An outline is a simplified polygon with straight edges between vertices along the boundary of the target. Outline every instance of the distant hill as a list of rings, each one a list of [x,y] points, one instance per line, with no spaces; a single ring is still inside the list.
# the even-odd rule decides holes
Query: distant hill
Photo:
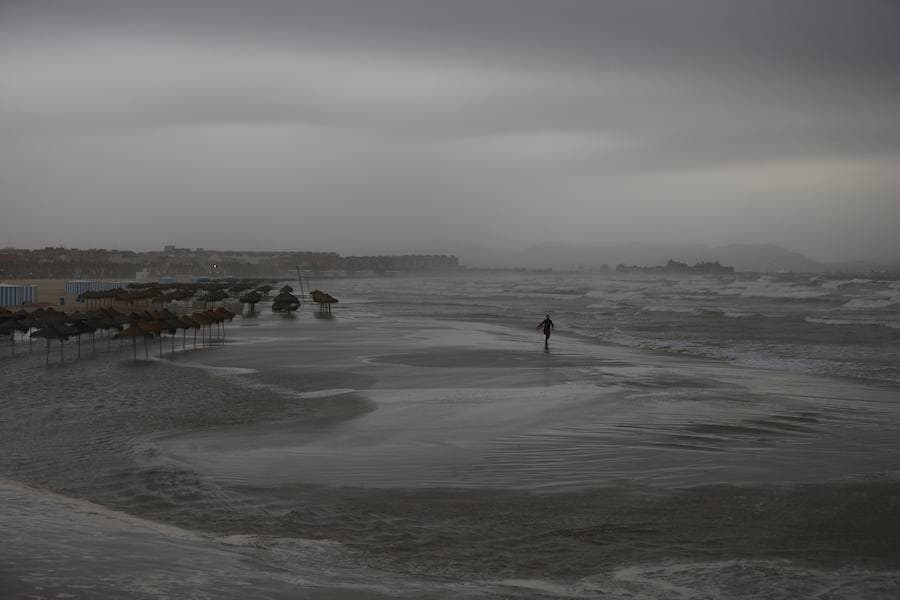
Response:
[[[655,244],[635,243],[612,245],[576,245],[561,243],[544,243],[516,252],[481,249],[459,249],[461,263],[470,266],[570,269],[596,269],[605,264],[614,269],[618,264],[652,266],[666,264],[669,259],[690,263],[717,261],[723,265],[732,266],[738,271],[775,272],[779,271],[818,272],[830,270],[829,266],[773,244],[733,244],[722,246],[710,246],[698,244]]]

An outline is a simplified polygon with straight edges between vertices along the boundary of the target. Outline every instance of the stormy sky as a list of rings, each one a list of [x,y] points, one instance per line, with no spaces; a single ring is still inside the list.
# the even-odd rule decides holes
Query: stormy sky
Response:
[[[900,259],[900,0],[652,0],[256,0],[50,1],[0,0],[0,245],[158,249],[164,244],[217,248],[334,250],[343,254],[378,252],[448,252],[466,244],[515,248],[550,241],[604,245],[626,242],[775,243],[822,260]]]

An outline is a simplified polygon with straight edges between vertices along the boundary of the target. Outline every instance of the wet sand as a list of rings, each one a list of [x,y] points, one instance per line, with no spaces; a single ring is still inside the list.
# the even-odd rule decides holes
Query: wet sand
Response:
[[[868,387],[862,400],[858,383],[735,367],[720,361],[686,360],[560,339],[547,354],[530,341],[511,339],[506,331],[472,323],[440,326],[412,320],[387,334],[368,330],[364,342],[355,327],[336,328],[298,363],[290,354],[273,351],[264,364],[245,359],[231,377],[245,386],[283,386],[292,379],[312,381],[338,370],[344,373],[330,388],[294,392],[299,402],[348,407],[350,418],[299,436],[294,426],[254,423],[221,431],[190,432],[159,440],[162,451],[213,476],[250,484],[305,482],[332,486],[497,488],[548,492],[602,487],[624,481],[662,487],[726,484],[774,484],[827,481],[865,474],[895,475],[900,459],[893,429],[884,426],[898,411],[893,390]],[[206,369],[233,366],[237,344],[206,359]],[[279,365],[277,355],[289,357]]]
[[[10,393],[2,399],[3,420],[3,477],[33,485],[3,484],[8,527],[21,543],[2,576],[17,591],[47,590],[113,598],[136,569],[160,587],[144,587],[135,597],[164,597],[194,588],[217,597],[243,597],[224,583],[265,591],[256,597],[364,592],[399,597],[811,597],[831,585],[843,597],[896,597],[900,551],[900,497],[896,389],[848,381],[738,368],[723,362],[651,354],[554,336],[549,354],[541,351],[542,339],[504,326],[410,318],[374,322],[364,313],[350,311],[335,319],[319,319],[306,312],[289,318],[266,314],[234,322],[223,347],[181,352],[137,364],[125,352],[43,369],[39,355],[0,362]],[[70,557],[92,531],[103,531],[109,542]],[[91,503],[77,505],[39,490],[48,490]],[[41,378],[11,378],[18,369],[32,369]],[[104,563],[92,573],[90,563],[99,556]]]

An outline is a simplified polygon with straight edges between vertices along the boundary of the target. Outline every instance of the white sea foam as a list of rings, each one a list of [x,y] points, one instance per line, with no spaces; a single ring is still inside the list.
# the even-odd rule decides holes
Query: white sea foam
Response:
[[[302,399],[325,398],[357,392],[355,389],[347,388],[336,388],[334,389],[328,389],[305,392],[300,392],[296,393],[296,397]]]
[[[810,568],[785,561],[735,560],[733,561],[637,565],[617,569],[609,579],[599,578],[593,582],[600,597],[664,598],[668,600],[701,598],[768,599],[820,598],[849,599],[863,598],[874,599],[896,598],[900,590],[897,578],[900,573],[894,570],[881,570],[848,568],[829,570]]]
[[[814,569],[786,561],[735,560],[715,562],[645,564],[617,568],[609,574],[593,576],[571,583],[566,583],[539,579],[507,579],[493,583],[502,587],[539,594],[543,597],[572,598],[671,600],[705,598],[730,598],[738,600],[785,600],[797,598],[830,598],[836,600],[876,599],[895,599],[900,592],[899,571],[888,570],[844,568],[831,570]]]
[[[844,326],[857,324],[856,322],[845,319],[834,319],[820,318],[810,317],[806,316],[804,320],[809,323],[822,324],[827,325],[831,325]]]
[[[900,329],[900,321],[861,320],[837,319],[806,317],[804,321],[811,323],[827,325],[844,326],[873,326],[884,327],[894,329]]]
[[[759,280],[747,282],[735,282],[724,288],[713,290],[717,294],[724,296],[735,296],[780,299],[808,299],[828,296],[831,292],[825,289],[810,287],[803,285],[786,284],[768,279],[760,278]]]
[[[197,368],[216,375],[244,375],[258,373],[257,369],[251,368],[224,366],[215,366],[202,363],[192,362],[180,362],[176,361],[172,363],[176,366],[192,368]]]
[[[892,297],[884,299],[862,298],[854,298],[845,303],[842,308],[857,310],[888,308],[900,302],[900,299]]]
[[[756,316],[752,313],[737,311],[725,311],[722,313],[724,317],[740,319]]]
[[[642,310],[646,312],[667,312],[685,314],[697,315],[701,314],[701,311],[697,309],[685,307],[681,307],[665,305],[650,305],[642,307]]]

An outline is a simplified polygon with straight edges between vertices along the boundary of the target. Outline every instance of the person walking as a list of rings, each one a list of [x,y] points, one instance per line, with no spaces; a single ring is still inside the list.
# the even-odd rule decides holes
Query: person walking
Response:
[[[554,323],[550,318],[550,314],[547,314],[545,319],[535,328],[539,330],[542,329],[545,336],[545,344],[544,348],[549,350],[549,338],[554,327]]]

